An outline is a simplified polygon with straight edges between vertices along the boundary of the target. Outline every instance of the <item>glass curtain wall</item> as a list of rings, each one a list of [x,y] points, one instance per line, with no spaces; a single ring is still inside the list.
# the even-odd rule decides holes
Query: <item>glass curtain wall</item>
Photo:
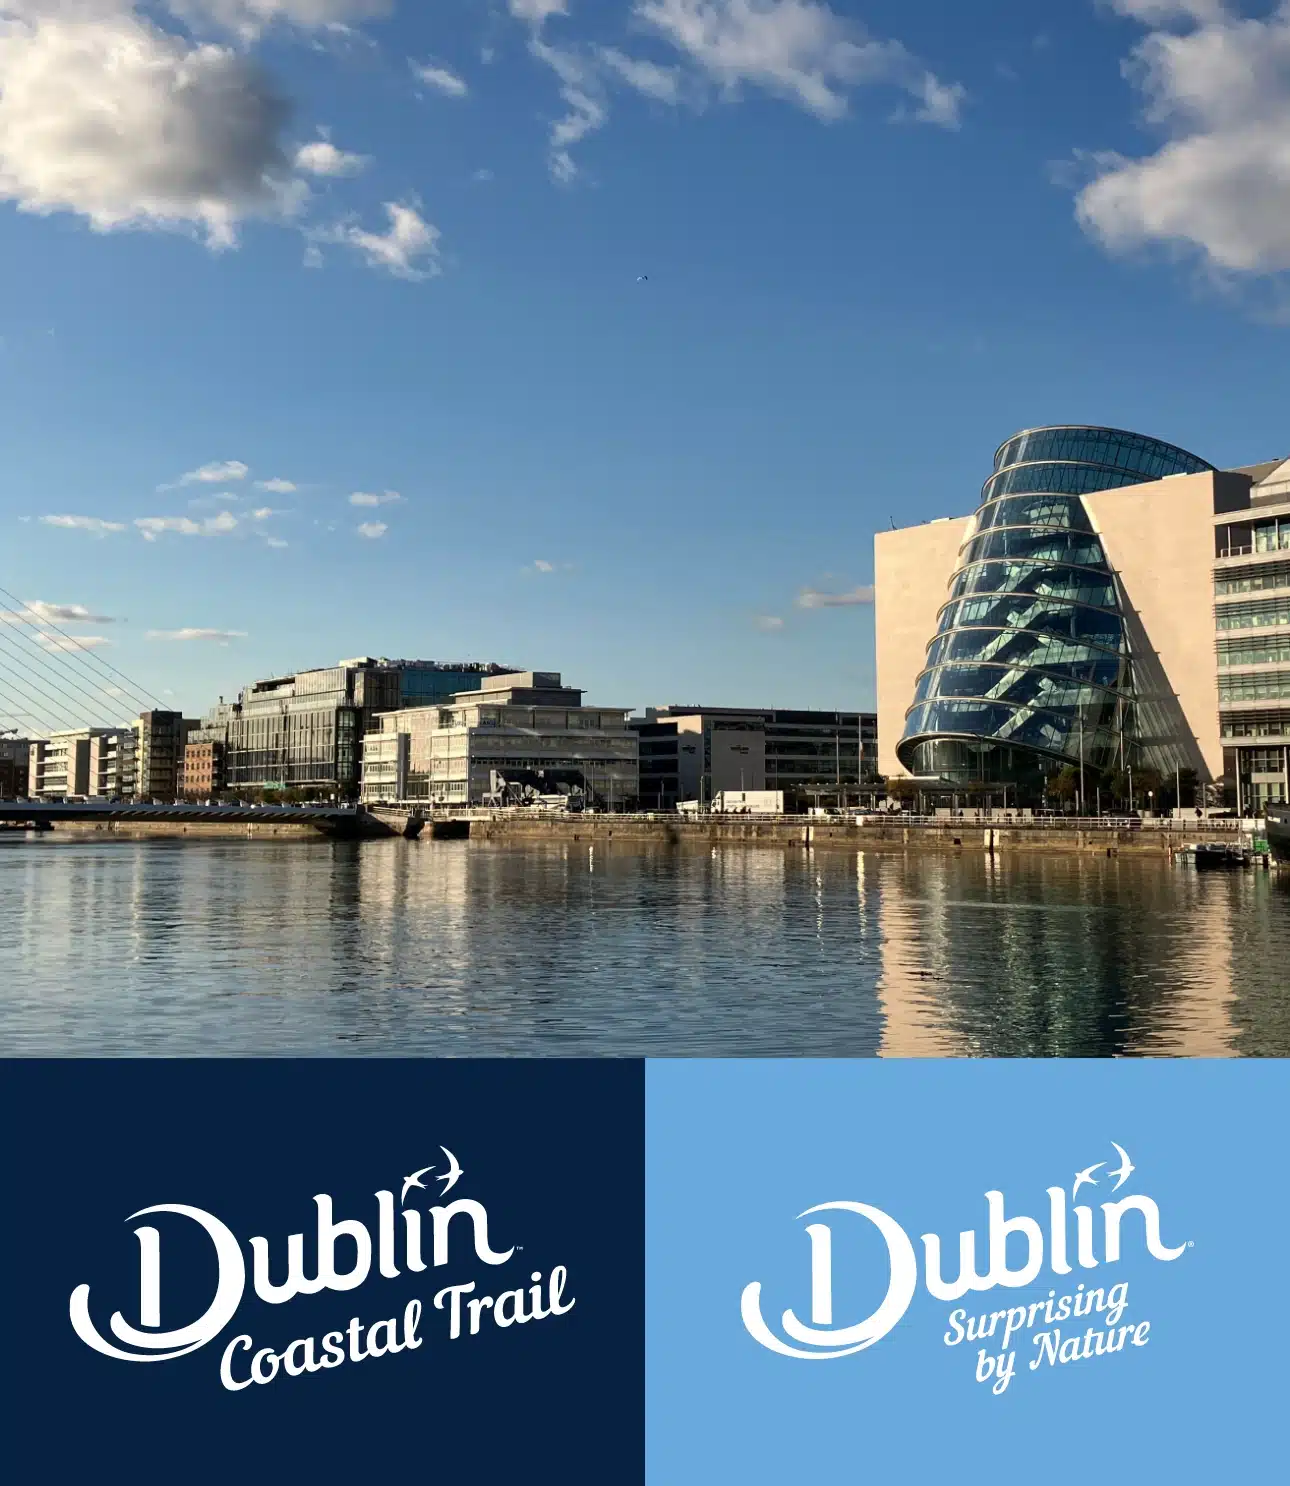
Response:
[[[1069,764],[1096,771],[1133,765],[1134,697],[1131,660],[1113,575],[1081,499],[1084,493],[1211,469],[1209,464],[1173,446],[1127,432],[1089,427],[1053,427],[1022,432],[1000,446],[969,530],[896,753],[911,774],[956,785],[1012,783],[1020,798],[1041,790],[1046,776]]]

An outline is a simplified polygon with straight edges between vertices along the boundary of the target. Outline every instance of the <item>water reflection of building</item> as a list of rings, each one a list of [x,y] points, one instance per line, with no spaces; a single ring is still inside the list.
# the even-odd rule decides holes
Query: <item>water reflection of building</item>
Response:
[[[1248,876],[1186,875],[1152,862],[1086,857],[932,855],[869,856],[880,907],[883,960],[878,994],[886,1021],[881,1052],[886,1056],[1101,1057],[1126,1055],[1223,1056],[1233,1051],[1233,931],[1243,911],[1239,896],[1252,887]]]

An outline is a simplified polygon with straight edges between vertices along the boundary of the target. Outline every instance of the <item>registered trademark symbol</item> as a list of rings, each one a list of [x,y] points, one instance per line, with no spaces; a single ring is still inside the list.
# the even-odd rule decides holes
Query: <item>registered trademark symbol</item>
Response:
[[[1194,1241],[1187,1241],[1187,1248],[1194,1248]]]

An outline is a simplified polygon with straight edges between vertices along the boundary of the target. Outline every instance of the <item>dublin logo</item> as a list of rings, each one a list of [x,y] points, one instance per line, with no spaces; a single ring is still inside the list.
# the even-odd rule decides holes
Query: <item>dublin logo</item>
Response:
[[[762,1283],[749,1283],[741,1294],[743,1326],[758,1343],[781,1356],[804,1360],[835,1360],[873,1347],[900,1322],[917,1293],[920,1271],[919,1255],[904,1228],[885,1211],[863,1202],[836,1200],[810,1207],[798,1217],[815,1219],[805,1229],[810,1248],[810,1323],[788,1308],[780,1316],[781,1335],[776,1334],[763,1313]],[[978,1234],[971,1228],[958,1234],[958,1274],[947,1276],[939,1235],[922,1234],[922,1281],[928,1295],[951,1303],[972,1292],[1023,1288],[1035,1282],[1045,1268],[1058,1277],[1119,1262],[1122,1251],[1122,1227],[1128,1214],[1138,1214],[1145,1251],[1158,1261],[1177,1261],[1189,1245],[1169,1247],[1162,1240],[1159,1208],[1150,1197],[1136,1194],[1102,1202],[1100,1222],[1091,1206],[1075,1202],[1076,1193],[1114,1179],[1110,1192],[1118,1191],[1136,1170],[1123,1148],[1112,1142],[1121,1164],[1110,1171],[1102,1161],[1075,1173],[1069,1204],[1065,1186],[1048,1187],[1047,1233],[1039,1220],[1028,1216],[1007,1217],[1003,1191],[987,1191],[986,1268],[977,1272]],[[1063,1363],[1146,1344],[1149,1322],[1117,1326],[1127,1305],[1128,1285],[1122,1281],[1107,1291],[1079,1284],[1074,1294],[1058,1298],[1052,1289],[1044,1299],[975,1317],[958,1308],[949,1315],[945,1345],[1002,1336],[1003,1351],[996,1357],[982,1347],[977,1367],[978,1381],[995,1380],[994,1392],[1002,1392],[1012,1375],[1015,1355],[1007,1350],[1015,1331],[1035,1328],[1037,1316],[1055,1330],[1039,1332],[1031,1339],[1039,1350],[1031,1369],[1046,1361]],[[846,1326],[834,1323],[834,1225],[858,1219],[876,1228],[887,1248],[888,1279],[885,1295],[872,1314]],[[1099,1312],[1105,1324],[1065,1338],[1055,1323]],[[1025,1240],[1025,1263],[1010,1269],[1006,1246],[1013,1235]]]
[[[489,1266],[504,1266],[518,1249],[492,1247],[487,1209],[474,1198],[459,1197],[445,1205],[442,1200],[465,1174],[455,1155],[442,1146],[447,1166],[427,1165],[404,1178],[398,1205],[391,1189],[375,1191],[374,1227],[356,1217],[336,1217],[331,1194],[316,1194],[313,1274],[306,1273],[304,1233],[287,1236],[284,1262],[263,1236],[249,1238],[251,1289],[267,1305],[281,1306],[302,1295],[356,1290],[373,1278],[393,1279],[447,1266],[458,1251],[449,1242],[468,1222],[475,1260]],[[144,1222],[133,1230],[139,1249],[138,1325],[130,1323],[120,1309],[111,1314],[106,1337],[91,1316],[90,1285],[78,1284],[69,1298],[69,1320],[80,1341],[104,1356],[127,1362],[166,1362],[196,1351],[214,1340],[235,1318],[247,1291],[248,1263],[239,1238],[220,1218],[202,1208],[182,1203],[159,1203],[130,1214],[127,1223],[166,1214],[197,1226],[210,1242],[217,1268],[215,1291],[203,1313],[184,1324],[162,1330],[162,1235],[160,1227]],[[293,1341],[279,1353],[269,1346],[256,1351],[250,1335],[235,1336],[225,1347],[220,1369],[221,1382],[232,1391],[273,1381],[280,1372],[293,1376],[420,1348],[421,1299],[412,1299],[400,1315],[365,1323],[355,1315],[344,1329]],[[478,1334],[485,1318],[502,1328],[567,1313],[576,1301],[564,1298],[567,1270],[558,1265],[545,1277],[535,1270],[528,1286],[477,1297],[475,1281],[442,1286],[433,1297],[433,1306],[448,1316],[448,1340],[460,1338],[468,1315],[470,1336]],[[440,1183],[439,1202],[423,1211],[407,1203],[428,1177]],[[234,1363],[240,1353],[252,1353],[249,1374],[235,1376]]]

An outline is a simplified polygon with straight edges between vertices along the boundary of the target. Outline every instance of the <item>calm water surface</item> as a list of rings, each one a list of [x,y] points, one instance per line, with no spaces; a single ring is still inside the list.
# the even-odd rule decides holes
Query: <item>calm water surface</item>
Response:
[[[1217,1055],[1290,1056],[1290,874],[1202,873],[1123,858],[1008,858],[755,849],[418,842],[86,841],[54,836],[0,839],[0,1053],[27,1055],[931,1055],[1014,1056]]]

